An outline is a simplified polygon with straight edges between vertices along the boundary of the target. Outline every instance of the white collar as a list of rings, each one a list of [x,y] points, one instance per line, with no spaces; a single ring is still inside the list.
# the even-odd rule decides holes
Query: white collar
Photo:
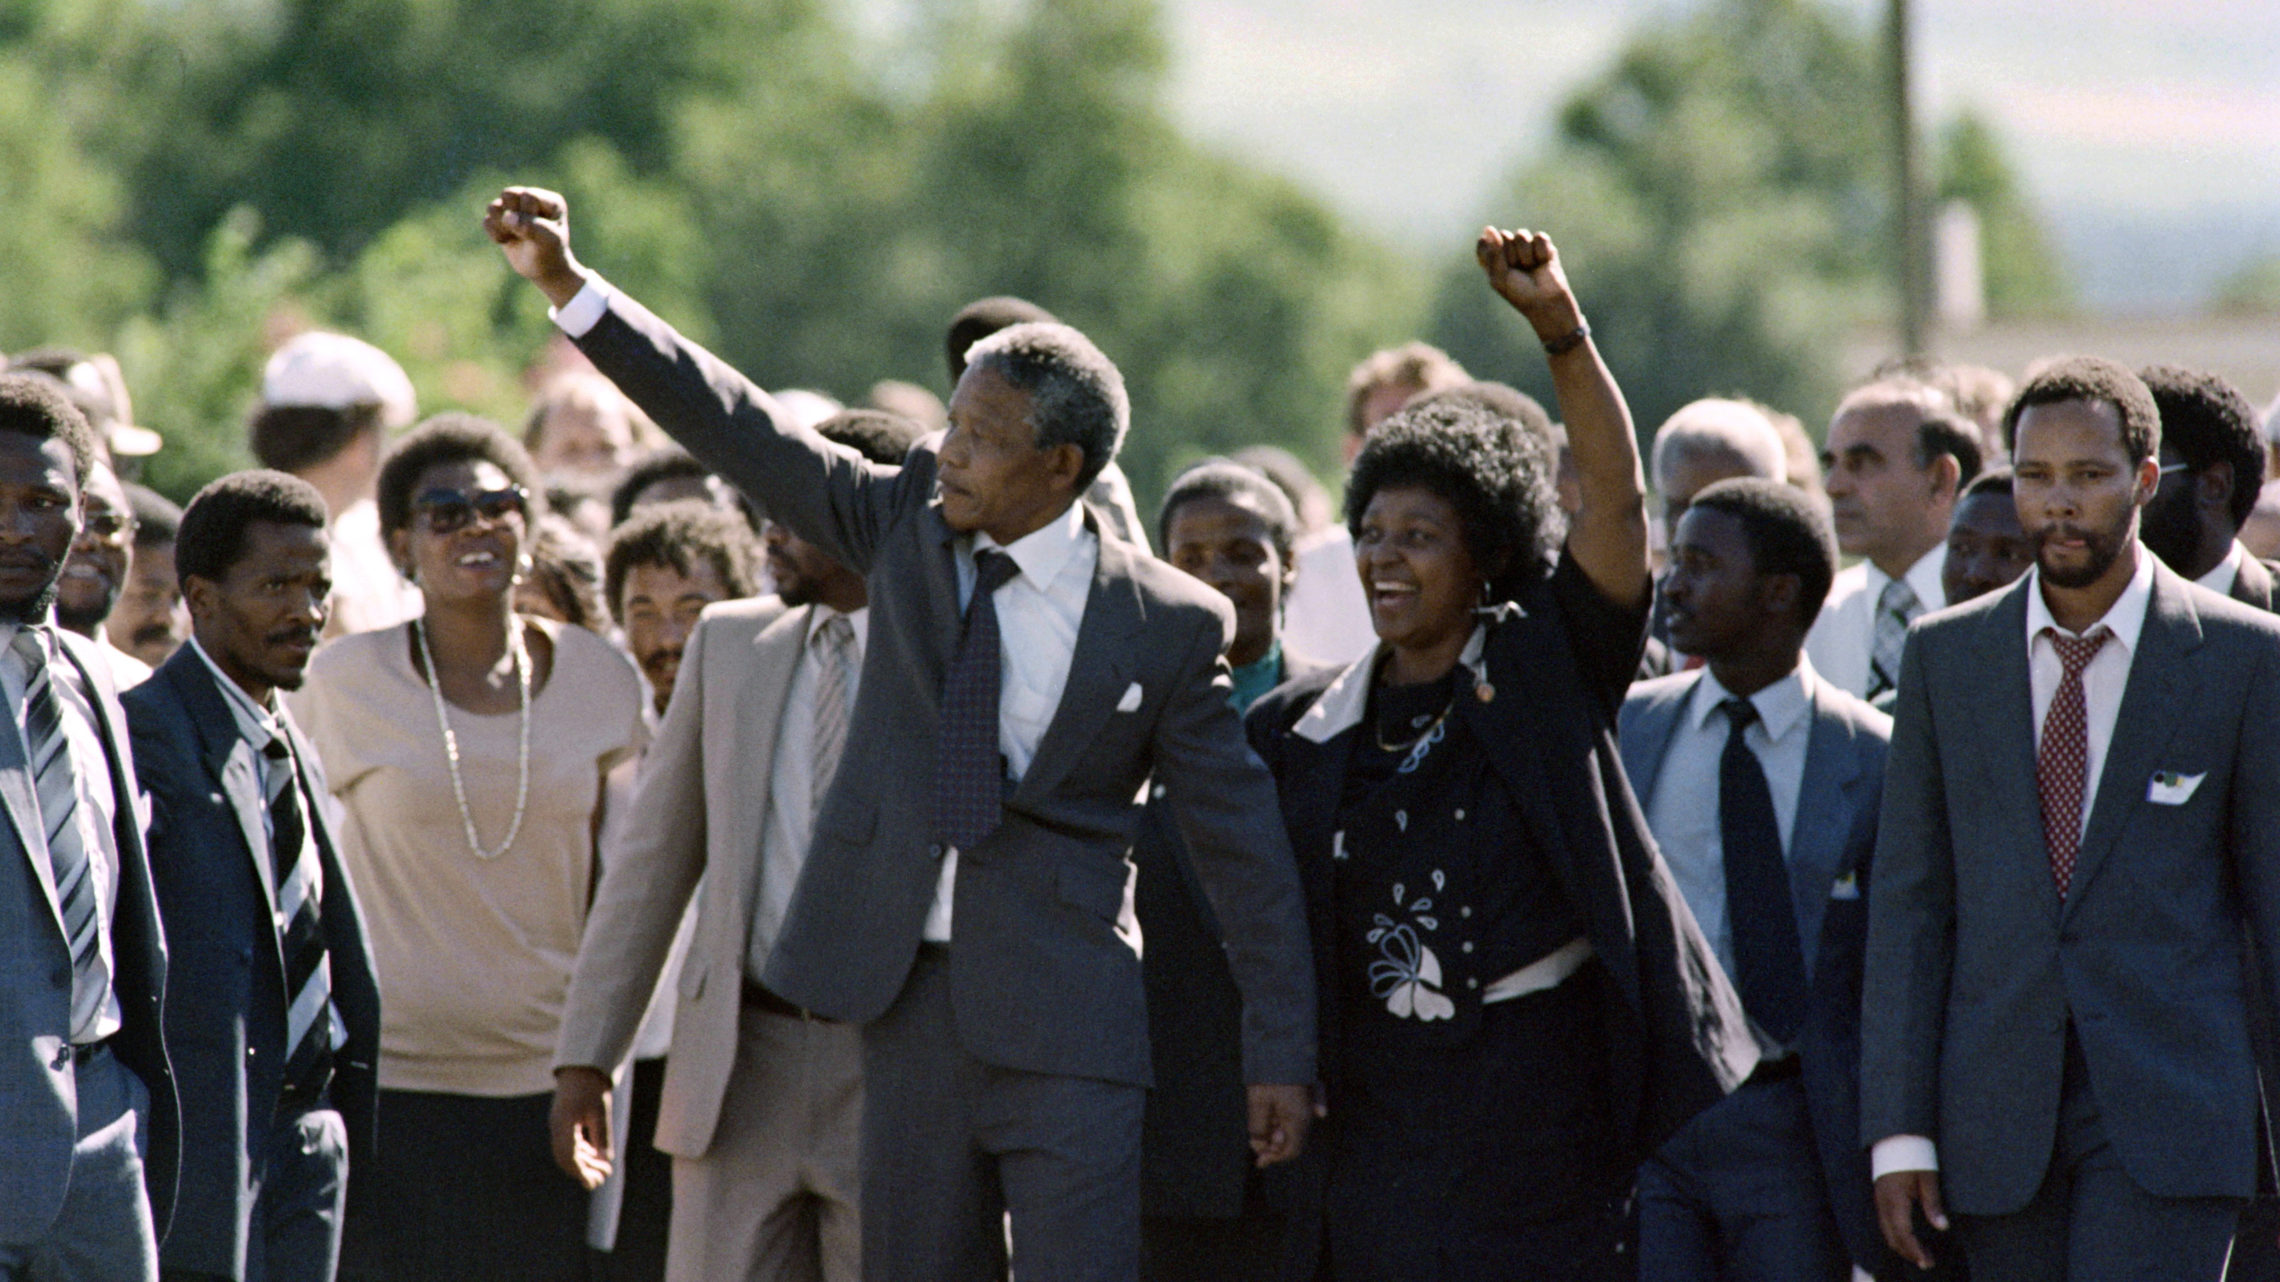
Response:
[[[1062,515],[1008,545],[1001,545],[985,532],[977,533],[973,540],[974,551],[992,548],[1001,550],[1013,559],[1022,574],[1040,589],[1049,586],[1078,551],[1085,531],[1082,505],[1073,502]]]
[[[1367,707],[1370,685],[1380,657],[1387,651],[1382,640],[1365,655],[1348,666],[1323,693],[1293,727],[1293,733],[1314,743],[1324,743],[1361,722]],[[1484,658],[1487,628],[1477,624],[1458,658],[1458,663],[1470,671],[1476,682],[1485,678]]]
[[[1942,576],[1946,547],[1944,540],[1930,549],[1907,569],[1903,578],[1926,612],[1942,608],[1947,604]],[[1862,561],[1867,576],[1868,598],[1872,604],[1878,599],[1885,584],[1893,579],[1872,561]]]
[[[1798,666],[1785,676],[1746,698],[1755,709],[1768,740],[1779,742],[1808,715],[1818,678],[1807,656],[1800,652]],[[1719,717],[1721,704],[1735,697],[1706,666],[1695,688],[1688,710],[1688,717],[1698,731],[1707,730],[1711,721]]]
[[[274,708],[266,708],[255,702],[239,684],[222,670],[194,635],[187,642],[207,668],[220,688],[243,732],[257,749],[266,747],[271,738],[282,737],[279,716]],[[277,703],[274,691],[271,696],[272,705]]]
[[[2029,570],[2025,620],[2027,641],[2030,653],[2036,639],[2046,627],[2069,637],[2084,636],[2103,624],[2127,653],[2135,654],[2150,603],[2155,561],[2154,555],[2140,544],[2136,549],[2138,564],[2132,579],[2104,616],[2079,635],[2057,625],[2043,597],[2038,568]]]
[[[2235,587],[2242,562],[2249,554],[2244,545],[2236,538],[2231,544],[2224,558],[2214,567],[2195,581],[2198,585],[2228,596]]]

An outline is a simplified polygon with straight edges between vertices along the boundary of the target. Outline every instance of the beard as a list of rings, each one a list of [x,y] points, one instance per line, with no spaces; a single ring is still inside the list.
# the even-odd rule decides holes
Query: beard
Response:
[[[2075,527],[2058,525],[2045,528],[2035,533],[2036,563],[2042,579],[2056,586],[2068,590],[2086,588],[2105,575],[2117,562],[2130,531],[2126,525],[2121,531],[2095,532]],[[2084,540],[2086,559],[2082,566],[2070,568],[2055,568],[2046,554],[2048,542],[2059,537],[2077,537]]]
[[[110,615],[119,595],[116,591],[104,594],[94,603],[75,608],[60,597],[57,588],[50,587],[49,593],[54,605],[56,621],[63,628],[84,635],[91,635]]]
[[[42,588],[29,596],[11,601],[0,600],[0,623],[19,625],[37,624],[46,622],[59,592],[62,565],[59,560],[51,568],[51,572]]]

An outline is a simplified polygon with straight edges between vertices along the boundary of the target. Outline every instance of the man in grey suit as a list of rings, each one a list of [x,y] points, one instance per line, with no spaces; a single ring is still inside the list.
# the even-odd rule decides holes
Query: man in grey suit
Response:
[[[166,959],[143,843],[144,824],[127,732],[108,668],[91,642],[51,626],[48,615],[81,512],[81,486],[100,448],[84,418],[63,398],[27,379],[0,376],[0,689],[12,725],[0,733],[0,1120],[0,1279],[116,1281],[154,1278],[175,1189],[175,1097],[160,1030]]]
[[[191,641],[124,698],[141,784],[152,804],[150,847],[158,903],[175,926],[166,1031],[183,1103],[183,1180],[175,1220],[160,1257],[166,1282],[222,1278],[246,1282],[330,1282],[337,1270],[352,1151],[371,1149],[380,1027],[380,995],[353,886],[341,866],[325,811],[322,766],[282,705],[279,692],[298,688],[325,621],[330,593],[328,509],[314,486],[285,472],[251,471],[228,475],[201,490],[183,516],[178,567],[195,628]]]
[[[1906,648],[1875,868],[1864,1000],[1862,1137],[1870,1145],[1884,1236],[1903,1257],[1926,1261],[1914,1214],[1944,1228],[1950,1206],[1973,1276],[2008,1279],[2217,1279],[2255,1175],[2258,1094],[2243,953],[2252,940],[2270,993],[2280,938],[2280,621],[2185,581],[2137,543],[2140,510],[2160,484],[2160,417],[2143,382],[2111,362],[2072,357],[2029,380],[2008,411],[2020,522],[2036,545],[2036,569],[2016,585],[1918,623]]]
[[[1003,1276],[1009,1211],[1015,1272],[1030,1279],[1128,1281],[1138,1274],[1140,1114],[1151,1067],[1127,854],[1145,781],[1165,782],[1244,999],[1244,1057],[1253,1144],[1263,1165],[1295,1154],[1309,1119],[1314,1062],[1312,963],[1299,885],[1265,770],[1248,749],[1228,697],[1229,605],[1212,590],[1121,541],[1077,498],[1114,455],[1130,414],[1119,374],[1081,334],[1061,325],[1014,325],[976,346],[951,401],[949,433],[884,468],[783,421],[771,397],[579,266],[567,251],[566,205],[553,193],[511,187],[486,210],[485,227],[517,271],[538,284],[586,355],[674,437],[808,541],[869,579],[872,625],[842,765],[817,817],[813,845],[762,980],[786,1002],[864,1027],[866,1098],[862,1143],[865,1277],[940,1282]]]
[[[1874,1272],[1896,1264],[1878,1237],[1865,1156],[1858,1144],[1858,1018],[1870,867],[1890,729],[1890,718],[1819,677],[1801,649],[1837,567],[1828,521],[1802,492],[1779,481],[1735,478],[1699,490],[1674,532],[1660,593],[1674,646],[1708,661],[1705,668],[1640,683],[1628,695],[1619,720],[1623,762],[1674,879],[1725,968],[1735,977],[1763,1055],[1744,1086],[1687,1124],[1643,1166],[1639,1176],[1640,1262],[1644,1275],[1667,1282],[1745,1278],[1758,1282],[1846,1282],[1855,1263]]]

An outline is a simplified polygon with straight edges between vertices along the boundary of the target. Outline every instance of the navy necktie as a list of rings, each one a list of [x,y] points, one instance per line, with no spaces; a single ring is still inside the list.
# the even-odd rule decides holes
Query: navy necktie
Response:
[[[1760,718],[1747,699],[1731,698],[1719,705],[1730,721],[1729,736],[1721,758],[1719,800],[1727,914],[1736,962],[1736,983],[1749,1016],[1780,1044],[1792,1042],[1805,1021],[1807,990],[1802,952],[1774,804],[1761,762],[1745,741],[1746,729]]]
[[[944,845],[968,851],[993,832],[1001,820],[1004,795],[1004,766],[999,747],[1001,643],[993,592],[1019,573],[1016,561],[1001,551],[983,548],[975,553],[976,582],[966,610],[962,634],[945,678],[940,703],[940,722],[935,787],[936,832]]]

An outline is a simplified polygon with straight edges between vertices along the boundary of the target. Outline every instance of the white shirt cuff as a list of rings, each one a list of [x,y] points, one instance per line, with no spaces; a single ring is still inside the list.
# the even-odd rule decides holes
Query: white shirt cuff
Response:
[[[1895,1172],[1935,1171],[1939,1169],[1935,1143],[1927,1137],[1912,1135],[1894,1135],[1879,1141],[1871,1148],[1872,1181]]]
[[[550,317],[562,331],[572,339],[581,338],[596,325],[607,311],[614,290],[597,275],[590,276],[577,295],[563,307],[549,309]]]

